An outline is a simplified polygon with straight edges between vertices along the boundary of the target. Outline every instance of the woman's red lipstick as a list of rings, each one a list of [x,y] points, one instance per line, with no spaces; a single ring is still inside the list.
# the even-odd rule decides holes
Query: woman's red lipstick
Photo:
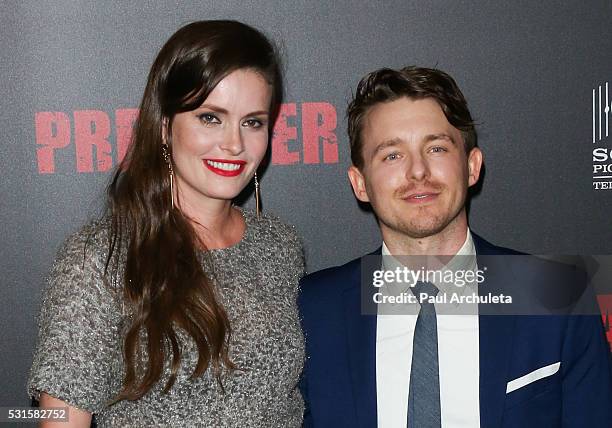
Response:
[[[247,162],[240,160],[214,159],[204,159],[203,162],[206,167],[213,172],[219,175],[226,177],[233,177],[237,176],[241,174]]]

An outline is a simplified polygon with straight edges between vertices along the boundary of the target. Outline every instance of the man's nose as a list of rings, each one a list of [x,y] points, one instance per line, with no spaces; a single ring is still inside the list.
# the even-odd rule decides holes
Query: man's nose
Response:
[[[415,154],[410,156],[406,171],[406,178],[410,180],[414,180],[418,181],[422,180],[428,176],[429,172],[429,167],[425,158],[420,154]]]

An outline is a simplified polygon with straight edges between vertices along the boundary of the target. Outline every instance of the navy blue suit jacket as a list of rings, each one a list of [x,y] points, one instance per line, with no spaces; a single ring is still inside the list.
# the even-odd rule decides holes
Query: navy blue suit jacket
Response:
[[[489,315],[479,311],[480,377],[480,427],[612,427],[612,376],[608,346],[604,337],[601,316],[595,315],[539,315]],[[361,258],[341,266],[327,269],[309,275],[302,279],[299,305],[306,342],[307,357],[300,386],[306,405],[304,426],[320,428],[377,427],[376,382],[376,315],[361,315]],[[497,259],[504,266],[492,272],[479,287],[479,293],[487,292],[512,294],[519,299],[533,295],[535,278],[542,262],[533,257]],[[561,363],[559,372],[506,394],[507,383],[537,369],[557,362]],[[480,268],[484,255],[517,255],[514,251],[494,246],[478,236],[473,236]],[[555,295],[561,308],[567,299],[574,300],[575,291]],[[533,259],[527,263],[515,260]]]

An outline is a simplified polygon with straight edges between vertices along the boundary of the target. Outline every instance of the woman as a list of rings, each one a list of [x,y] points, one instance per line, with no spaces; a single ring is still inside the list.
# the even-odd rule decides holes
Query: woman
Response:
[[[253,178],[258,191],[256,171],[267,149],[269,133],[282,96],[278,61],[268,40],[254,28],[232,21],[208,21],[189,24],[173,35],[161,50],[150,72],[130,148],[108,188],[108,216],[83,228],[63,245],[52,269],[39,320],[40,334],[29,382],[29,392],[40,397],[41,407],[70,406],[70,426],[88,426],[94,413],[99,426],[172,426],[289,427],[301,425],[303,403],[296,387],[303,360],[303,341],[294,300],[303,266],[303,254],[294,230],[273,218],[237,209],[231,202]]]

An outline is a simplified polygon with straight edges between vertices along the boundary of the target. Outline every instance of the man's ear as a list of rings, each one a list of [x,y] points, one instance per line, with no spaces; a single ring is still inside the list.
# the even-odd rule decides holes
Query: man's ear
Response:
[[[483,156],[482,152],[479,148],[475,147],[470,152],[468,156],[468,184],[470,187],[477,183],[479,179],[481,169],[483,161]]]
[[[365,179],[361,171],[353,165],[348,168],[348,177],[354,192],[355,196],[362,202],[370,202],[369,198],[367,194],[365,183]]]

